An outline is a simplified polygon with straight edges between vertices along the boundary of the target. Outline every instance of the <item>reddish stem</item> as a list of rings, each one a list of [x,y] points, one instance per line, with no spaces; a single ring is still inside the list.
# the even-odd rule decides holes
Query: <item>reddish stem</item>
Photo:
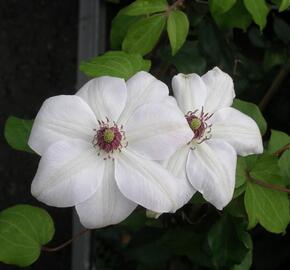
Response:
[[[259,104],[259,107],[262,112],[268,104],[272,98],[276,93],[279,89],[280,86],[284,80],[287,76],[289,72],[285,67],[282,67],[272,83],[270,87],[263,98]]]
[[[167,15],[169,15],[171,11],[172,11],[178,8],[178,7],[183,5],[184,1],[185,0],[178,0],[175,2],[170,6],[168,8],[166,12]]]
[[[51,252],[55,252],[60,250],[71,244],[72,242],[78,239],[83,235],[89,231],[89,229],[85,229],[81,231],[70,239],[62,244],[56,247],[52,248],[43,246],[42,249],[42,251]]]
[[[266,188],[282,192],[289,193],[290,195],[290,189],[282,187],[282,186],[277,185],[262,181],[262,180],[252,177],[249,172],[247,172],[247,176],[250,182],[251,181],[253,183]]]
[[[281,148],[279,149],[274,153],[273,154],[274,156],[279,157],[286,151],[289,149],[290,149],[290,143],[287,144]]]

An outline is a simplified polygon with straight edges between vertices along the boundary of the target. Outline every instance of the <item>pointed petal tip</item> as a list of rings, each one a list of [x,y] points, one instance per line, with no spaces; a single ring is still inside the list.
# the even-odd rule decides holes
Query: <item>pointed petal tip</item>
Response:
[[[197,74],[193,73],[189,74],[184,74],[180,73],[172,78],[172,86],[175,97],[180,108],[183,112],[185,114],[190,111],[197,109],[201,109],[204,105],[206,100],[207,92],[206,86],[204,82],[201,77]]]
[[[124,79],[115,77],[107,76],[102,76],[93,79],[89,81],[80,88],[76,95],[82,99],[91,109],[95,115],[98,120],[104,120],[107,116],[110,120],[117,121],[124,108],[126,102],[127,96],[127,87]]]
[[[214,67],[214,68],[210,70],[202,76],[202,79],[206,85],[208,90],[208,94],[205,106],[206,111],[214,112],[219,109],[231,106],[235,95],[234,85],[233,80],[230,75],[224,72],[218,67]]]
[[[95,154],[95,150],[91,149],[91,145],[80,140],[70,140],[66,141],[59,141],[51,146],[44,152],[39,164],[37,172],[31,184],[31,192],[34,197],[48,205],[59,207],[71,207],[85,200],[93,194],[98,188],[103,174],[105,162]]]
[[[190,191],[187,190],[183,185],[179,186],[178,179],[167,171],[166,169],[156,162],[142,159],[136,155],[128,151],[121,157],[123,158],[117,160],[116,165],[116,179],[118,187],[125,197],[152,211],[160,213],[165,213],[174,212],[185,204],[191,197]],[[126,184],[130,181],[130,185]]]
[[[204,199],[220,210],[226,206],[231,200],[233,196],[235,182],[236,160],[237,156],[233,147],[227,143],[220,140],[214,139],[202,144],[196,149],[190,152],[186,168],[188,177],[190,182],[196,190],[197,190],[203,195]]]
[[[49,146],[61,140],[70,139],[77,139],[90,140],[97,121],[93,112],[87,104],[80,97],[73,95],[61,95],[47,98],[42,105],[34,121],[29,138],[29,146],[37,153],[41,155],[47,150]]]
[[[262,137],[259,128],[257,124],[252,118],[245,114],[231,107],[223,108],[217,111],[213,116],[211,120],[212,122],[212,134],[213,138],[224,140],[234,147],[238,155],[243,156],[254,154],[259,154],[263,152],[263,146]]]

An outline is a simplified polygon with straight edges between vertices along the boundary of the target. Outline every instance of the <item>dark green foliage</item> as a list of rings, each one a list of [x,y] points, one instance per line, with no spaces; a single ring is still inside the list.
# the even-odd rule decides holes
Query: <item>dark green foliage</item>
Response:
[[[29,147],[27,143],[29,137],[33,122],[33,120],[26,120],[22,119],[12,116],[10,116],[7,120],[5,126],[4,134],[7,141],[11,147],[17,150],[29,152],[33,152]]]

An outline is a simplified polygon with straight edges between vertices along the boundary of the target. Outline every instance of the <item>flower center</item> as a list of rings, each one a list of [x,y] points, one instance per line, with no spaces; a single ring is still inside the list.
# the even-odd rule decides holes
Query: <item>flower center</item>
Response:
[[[212,114],[204,113],[203,108],[202,109],[199,113],[199,110],[191,111],[188,112],[185,116],[186,119],[189,125],[193,132],[193,137],[191,141],[188,143],[197,143],[199,144],[206,140],[210,139],[211,135],[210,133],[211,131],[211,127],[212,126],[207,123],[208,119],[212,116]]]
[[[114,140],[115,136],[115,132],[112,129],[108,128],[109,129],[105,129],[103,133],[103,138],[105,142],[106,143],[110,143]]]
[[[202,124],[202,122],[199,118],[195,117],[197,118],[193,118],[190,123],[190,126],[193,131],[199,129]]]
[[[123,126],[118,126],[115,122],[111,122],[108,118],[106,121],[98,121],[99,125],[99,129],[93,129],[96,133],[93,139],[92,143],[94,147],[95,148],[99,150],[98,155],[102,154],[106,154],[105,155],[104,159],[111,158],[111,156],[117,149],[120,153],[122,148],[127,146],[127,142],[125,142],[125,134],[123,130]]]

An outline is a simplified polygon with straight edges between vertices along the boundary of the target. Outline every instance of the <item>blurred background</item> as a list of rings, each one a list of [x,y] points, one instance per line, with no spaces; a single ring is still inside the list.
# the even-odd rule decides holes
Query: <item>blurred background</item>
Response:
[[[111,21],[120,9],[133,1],[51,0],[0,0],[0,124],[1,128],[0,151],[0,210],[18,203],[28,203],[46,208],[55,220],[56,236],[49,246],[55,246],[70,238],[73,230],[73,219],[72,210],[46,207],[34,199],[30,194],[30,185],[37,168],[39,157],[28,153],[16,151],[10,148],[3,135],[5,120],[11,115],[27,119],[33,119],[45,99],[51,96],[62,94],[72,94],[76,91],[78,82],[85,80],[78,72],[78,62],[87,58],[84,52],[86,39],[92,41],[97,40],[97,44],[91,44],[91,52],[101,53],[110,48],[110,31]],[[171,77],[179,71],[185,73],[196,72],[200,74],[217,65],[233,76],[238,97],[260,105],[270,128],[280,130],[289,134],[290,130],[290,79],[289,75],[290,11],[280,13],[274,8],[270,11],[266,27],[261,34],[257,25],[252,23],[246,30],[238,29],[225,30],[218,27],[208,11],[207,1],[192,1],[188,7],[193,15],[190,19],[191,27],[191,38],[174,58],[169,55],[168,40],[163,47],[158,47],[150,57],[153,61],[152,73],[169,84]],[[207,260],[198,253],[198,242],[191,250],[186,243],[180,243],[179,252],[169,252],[154,243],[161,232],[160,225],[178,224],[179,219],[164,215],[159,223],[152,221],[136,232],[136,226],[146,220],[143,214],[138,213],[120,226],[96,231],[85,244],[90,246],[89,253],[85,259],[82,254],[74,260],[86,260],[84,268],[76,270],[103,269],[209,269],[205,266],[196,266],[195,260]],[[254,259],[252,269],[289,269],[290,240],[289,233],[284,236],[269,234],[258,226],[252,233],[254,244]],[[72,253],[69,247],[55,253],[43,253],[38,261],[28,269],[46,270],[50,269],[61,270],[71,269]],[[88,6],[96,1],[96,17],[83,17],[79,9]],[[79,26],[83,20],[93,20],[91,24],[98,24],[97,28],[84,29]],[[214,211],[205,207],[201,207],[197,216],[202,216],[209,211]],[[0,270],[10,270],[19,268],[0,264]],[[197,226],[204,226],[208,221],[206,216]],[[87,35],[97,35],[97,39],[88,37]],[[265,138],[270,137],[267,131]],[[130,241],[131,247],[127,248]]]
[[[27,119],[34,118],[42,103],[48,97],[61,94],[70,94],[74,92],[76,87],[78,32],[78,10],[79,4],[77,0],[63,0],[59,1],[41,0],[30,0],[26,1],[12,0],[0,0],[0,7],[0,100],[0,123],[1,127],[0,154],[0,210],[18,203],[27,203],[43,206],[30,195],[30,185],[35,173],[39,159],[38,155],[12,150],[4,139],[4,125],[8,116],[12,115]],[[48,210],[55,220],[56,228],[56,237],[53,243],[57,244],[71,237],[72,225],[71,209],[50,208]],[[43,255],[38,262],[28,269],[70,269],[70,247],[57,253]],[[0,263],[0,269],[18,269],[15,267],[5,266]]]

